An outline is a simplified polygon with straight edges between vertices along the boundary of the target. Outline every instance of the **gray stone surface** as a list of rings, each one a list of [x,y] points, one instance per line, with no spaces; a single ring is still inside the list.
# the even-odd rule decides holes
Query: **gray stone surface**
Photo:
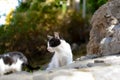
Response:
[[[31,73],[23,72],[19,72],[15,73],[6,75],[0,76],[0,80],[33,80],[32,77],[33,79],[33,75]]]
[[[0,76],[0,80],[119,80],[120,70],[120,55],[111,55],[113,56],[108,56],[100,57],[93,59],[88,59],[80,61],[76,61],[73,63],[69,65],[58,68],[48,71],[41,70],[35,71],[32,73],[25,72],[23,71],[24,72],[19,72],[7,75]]]
[[[110,0],[110,1],[103,5],[97,10],[96,11],[92,17],[91,22],[92,28],[90,32],[90,38],[89,42],[87,46],[87,54],[104,54],[102,55],[110,54],[119,53],[120,51],[120,45],[119,47],[120,41],[120,36],[119,38],[120,34],[120,0]]]

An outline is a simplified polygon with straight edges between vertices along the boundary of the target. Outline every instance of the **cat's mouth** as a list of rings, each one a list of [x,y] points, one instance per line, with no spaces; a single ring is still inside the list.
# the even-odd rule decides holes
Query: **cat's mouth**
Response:
[[[55,51],[48,51],[51,53],[55,53]]]
[[[54,53],[55,51],[53,49],[47,48],[47,49],[49,52]]]

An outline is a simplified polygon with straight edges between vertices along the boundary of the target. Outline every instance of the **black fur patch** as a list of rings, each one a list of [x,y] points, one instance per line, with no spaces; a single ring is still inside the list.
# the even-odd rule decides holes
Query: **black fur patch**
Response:
[[[14,64],[14,61],[11,57],[7,56],[3,56],[2,58],[5,64],[12,65],[13,62]]]
[[[27,64],[28,63],[27,58],[22,54],[24,53],[18,52],[9,52],[7,53],[6,53],[2,55],[0,55],[0,58],[3,59],[4,63],[9,65],[13,65],[12,64],[17,62],[17,58],[18,59],[22,60],[24,64]]]
[[[58,47],[56,46],[60,45],[61,41],[60,43],[60,39],[53,38],[49,40],[49,43],[50,47]]]

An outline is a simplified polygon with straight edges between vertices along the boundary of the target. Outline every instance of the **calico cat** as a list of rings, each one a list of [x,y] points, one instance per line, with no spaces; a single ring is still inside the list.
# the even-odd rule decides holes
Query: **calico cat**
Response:
[[[68,44],[65,40],[61,39],[60,38],[58,33],[56,32],[55,31],[54,36],[49,36],[48,34],[47,38],[48,36],[47,50],[52,53],[54,53],[53,57],[52,58],[50,63],[49,64],[47,69],[45,70],[50,70],[54,68],[60,67],[66,65],[67,65],[73,62],[73,57],[71,48],[69,44],[69,42]]]

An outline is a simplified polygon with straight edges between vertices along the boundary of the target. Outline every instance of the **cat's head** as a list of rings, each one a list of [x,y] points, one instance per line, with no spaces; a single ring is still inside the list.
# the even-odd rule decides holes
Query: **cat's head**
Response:
[[[7,53],[6,53],[2,55],[0,55],[0,59],[3,59],[4,63],[8,65],[12,65],[12,64],[17,62],[18,59],[21,60],[22,63],[27,64],[27,58],[22,54],[24,53],[18,52],[9,52]]]
[[[56,47],[60,45],[61,43],[60,39],[59,34],[58,32],[54,32],[54,36],[47,35],[48,38],[47,49],[49,52],[55,52],[54,49]]]

